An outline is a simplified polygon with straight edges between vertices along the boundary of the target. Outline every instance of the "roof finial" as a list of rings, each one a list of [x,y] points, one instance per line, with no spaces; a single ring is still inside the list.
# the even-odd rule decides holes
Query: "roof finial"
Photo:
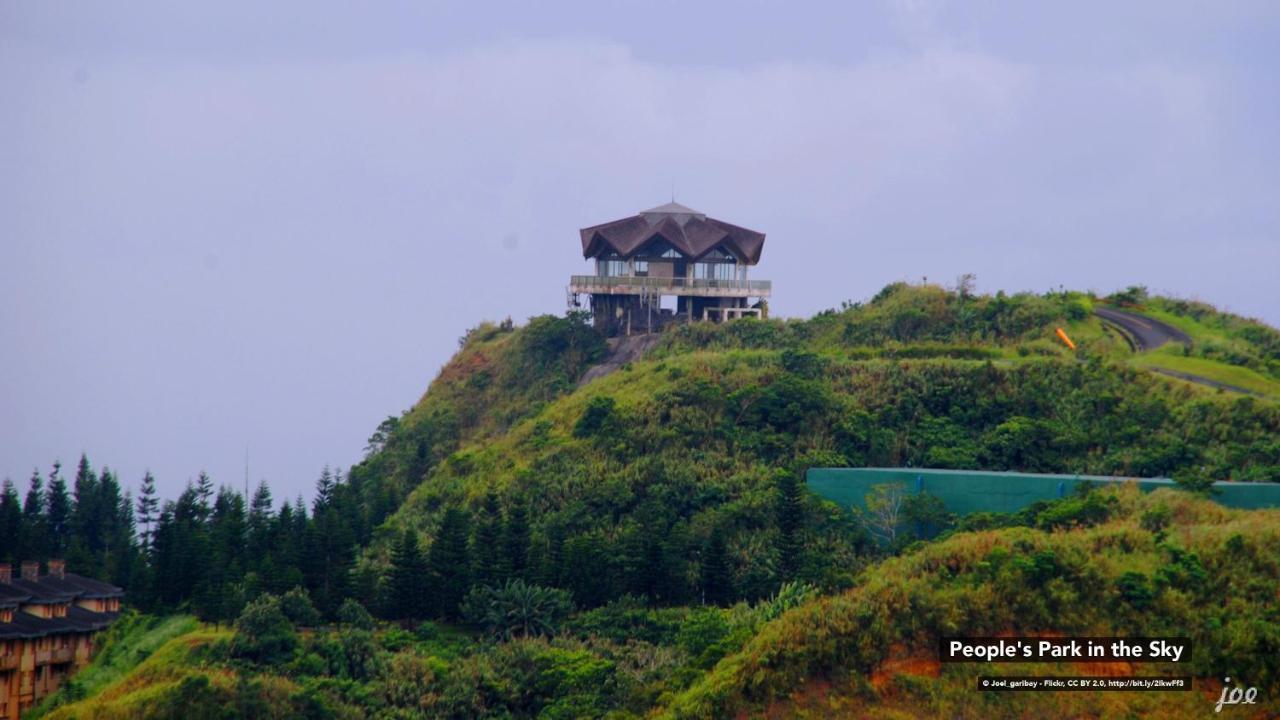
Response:
[[[672,181],[671,196],[671,202],[674,203],[675,201],[675,188],[674,181]]]

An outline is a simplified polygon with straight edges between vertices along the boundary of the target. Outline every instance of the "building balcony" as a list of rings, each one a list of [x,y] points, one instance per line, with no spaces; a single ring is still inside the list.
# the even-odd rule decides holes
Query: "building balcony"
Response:
[[[0,671],[5,671],[14,669],[18,667],[20,663],[21,657],[19,654],[13,653],[14,654],[0,655]]]
[[[51,663],[62,663],[71,662],[74,658],[74,648],[69,647],[67,648],[56,648],[51,651]]]
[[[645,294],[712,297],[755,297],[766,298],[771,296],[771,282],[766,280],[712,279],[693,279],[664,277],[575,275],[570,278],[570,291],[576,293],[631,295]]]

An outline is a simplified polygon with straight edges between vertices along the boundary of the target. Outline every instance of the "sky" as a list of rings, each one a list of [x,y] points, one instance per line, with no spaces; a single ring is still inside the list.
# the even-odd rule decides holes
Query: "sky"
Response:
[[[893,280],[953,282],[962,273],[976,274],[978,291],[1113,290],[1136,284],[1280,324],[1280,5],[1273,2],[817,2],[343,3],[304,1],[191,3],[10,0],[0,5],[0,471],[24,490],[32,469],[74,464],[82,452],[135,488],[148,468],[168,498],[204,468],[220,484],[267,478],[278,498],[310,493],[323,465],[350,467],[379,421],[416,403],[466,330],[482,321],[564,312],[568,275],[587,271],[576,231],[675,199],[715,217],[768,234],[756,278],[773,280],[772,314],[796,317],[868,297]]]

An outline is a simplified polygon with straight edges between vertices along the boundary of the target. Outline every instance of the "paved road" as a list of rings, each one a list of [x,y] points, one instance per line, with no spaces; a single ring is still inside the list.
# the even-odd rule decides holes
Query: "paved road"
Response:
[[[1140,351],[1152,350],[1172,341],[1179,342],[1185,345],[1191,345],[1191,339],[1183,332],[1163,322],[1131,312],[1099,307],[1094,309],[1094,313],[1104,320],[1118,326],[1126,331],[1136,345],[1135,350]]]
[[[1155,349],[1169,342],[1179,342],[1187,345],[1191,345],[1191,339],[1183,332],[1161,321],[1134,313],[1107,308],[1095,308],[1094,313],[1104,320],[1122,328],[1135,345],[1134,350],[1143,351]],[[1151,372],[1211,387],[1262,397],[1260,393],[1193,374],[1159,367],[1150,367]]]
[[[1212,387],[1232,391],[1257,397],[1266,397],[1261,393],[1237,386],[1213,380],[1189,373],[1157,367],[1153,367],[1149,369],[1155,373]]]

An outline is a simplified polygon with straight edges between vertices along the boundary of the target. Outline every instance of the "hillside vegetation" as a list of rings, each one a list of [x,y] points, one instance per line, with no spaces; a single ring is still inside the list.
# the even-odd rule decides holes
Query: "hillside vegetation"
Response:
[[[770,320],[681,327],[667,334],[651,356],[575,391],[566,377],[532,403],[518,395],[512,411],[496,396],[468,404],[466,389],[475,380],[458,369],[478,358],[500,357],[525,344],[523,329],[481,328],[387,441],[389,447],[411,446],[435,435],[439,417],[462,417],[479,407],[506,420],[504,433],[481,433],[477,442],[455,441],[456,449],[422,466],[385,452],[369,461],[394,478],[421,471],[421,480],[375,538],[362,572],[379,576],[402,529],[411,529],[428,546],[449,509],[464,511],[477,526],[516,511],[530,519],[526,580],[568,589],[580,605],[594,606],[632,592],[668,605],[701,598],[699,557],[716,535],[726,543],[732,574],[732,598],[764,598],[784,580],[773,504],[779,473],[797,474],[808,466],[912,466],[1257,481],[1280,480],[1280,406],[1250,397],[1203,390],[1128,367],[1124,347],[1090,315],[1091,298],[1076,293],[972,297],[938,288],[894,285],[865,305],[854,305],[804,321]],[[846,585],[859,569],[862,531],[849,517],[809,503],[796,578],[828,588]],[[1050,337],[1056,326],[1070,327],[1081,349],[1075,354]],[[572,320],[538,320],[538,329],[568,333]],[[485,420],[471,420],[462,428],[485,428]]]
[[[206,629],[181,635],[91,698],[59,707],[50,718],[480,717],[630,717],[715,718],[764,712],[774,716],[903,718],[1080,717],[1202,717],[1215,701],[1221,676],[1228,675],[1263,690],[1253,717],[1280,712],[1280,607],[1280,511],[1234,511],[1177,490],[1142,494],[1132,487],[1112,488],[1040,507],[1030,526],[958,532],[867,566],[851,590],[820,598],[804,586],[788,585],[769,600],[726,607],[654,608],[633,597],[579,614],[547,632],[489,638],[427,623],[410,632],[345,610],[337,625],[298,632],[286,602],[254,603],[237,624],[235,635]],[[1009,674],[1195,675],[1198,691],[1186,693],[974,693],[976,677],[992,670],[982,664],[938,666],[935,652],[939,635],[1190,635],[1195,649],[1191,664],[1044,664],[1001,666]]]
[[[811,706],[815,698],[790,694],[822,679],[831,685],[822,691],[827,708],[843,708],[849,717],[892,717],[905,705],[915,717],[982,717],[1020,715],[1112,717],[1121,708],[1131,716],[1203,716],[1208,705],[1203,694],[1155,693],[1140,698],[1088,693],[1034,694],[972,692],[979,674],[1074,674],[1071,666],[1007,665],[995,671],[980,664],[939,667],[935,660],[939,636],[1049,635],[1158,637],[1190,636],[1195,649],[1191,665],[1118,663],[1107,671],[1119,674],[1190,674],[1199,678],[1236,677],[1272,692],[1264,716],[1280,711],[1280,609],[1275,602],[1280,574],[1280,511],[1236,512],[1166,489],[1145,495],[1128,488],[1107,496],[1111,520],[1091,527],[1073,527],[1051,532],[1026,528],[959,534],[868,569],[855,589],[809,602],[763,627],[759,634],[670,704],[669,717],[723,717],[744,707],[779,701]],[[877,686],[873,675],[888,662],[918,657],[917,673]]]
[[[156,545],[186,562],[211,546],[222,570],[189,600],[206,620],[236,620],[233,630],[204,626],[170,639],[152,654],[104,651],[80,688],[62,696],[53,717],[720,717],[740,712],[858,717],[1022,717],[1047,696],[975,694],[976,666],[936,667],[929,655],[939,634],[1192,634],[1198,650],[1191,671],[1212,691],[1213,675],[1231,672],[1278,698],[1277,513],[1229,511],[1195,495],[1215,480],[1280,482],[1280,402],[1191,384],[1144,370],[1158,356],[1196,363],[1202,370],[1276,380],[1276,331],[1258,323],[1132,289],[1106,298],[1075,292],[979,296],[967,291],[898,283],[871,298],[803,320],[751,320],[673,327],[645,357],[580,386],[581,375],[607,356],[606,342],[578,316],[482,325],[472,330],[417,404],[376,428],[365,460],[336,479],[326,473],[309,520],[302,505],[270,515],[270,495],[254,498],[245,527],[234,521],[237,498],[220,493],[208,512],[195,489],[169,511],[199,544],[159,532]],[[805,493],[801,473],[812,466],[900,466],[1173,477],[1184,489],[1141,496],[1133,489],[1086,493],[1005,515],[956,517],[923,495],[906,504],[893,542],[877,542],[868,518]],[[1088,717],[1200,715],[1212,704],[1197,692],[1052,695],[1060,714]],[[1194,339],[1191,347],[1137,354],[1091,311],[1103,303],[1172,318]],[[1059,327],[1077,343],[1074,352],[1055,338]]]

